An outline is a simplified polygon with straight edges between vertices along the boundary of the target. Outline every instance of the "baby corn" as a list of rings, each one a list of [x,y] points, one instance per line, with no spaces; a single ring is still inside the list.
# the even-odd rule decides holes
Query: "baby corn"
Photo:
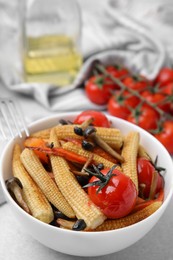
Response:
[[[23,190],[23,195],[24,199],[30,210],[32,215],[33,216],[38,219],[46,223],[50,223],[53,219],[54,218],[53,211],[49,203],[44,195],[40,189],[33,180],[25,169],[20,159],[21,149],[20,147],[17,143],[14,148],[13,155],[12,165],[13,175],[18,178],[21,182],[23,187],[22,192]]]
[[[131,132],[125,137],[124,142],[124,143],[122,151],[122,155],[124,159],[124,161],[121,166],[124,173],[125,174],[131,178],[135,185],[138,192],[138,184],[137,165],[137,156],[139,144],[139,133],[137,132]]]
[[[37,132],[34,132],[34,133],[29,136],[32,137],[33,137],[45,139],[49,139],[50,135],[51,128],[46,128],[48,129],[41,130]]]
[[[115,149],[119,150],[122,146],[123,142],[123,137],[120,131],[121,130],[119,130],[115,128],[110,128],[96,127],[95,126],[97,135],[101,137],[105,142]],[[63,139],[66,137],[81,139],[82,137],[79,136],[74,133],[74,127],[77,125],[64,125],[62,126],[57,126],[56,129],[57,136],[59,139]]]
[[[101,225],[94,230],[96,231],[104,231],[117,229],[129,226],[138,222],[148,217],[152,214],[161,206],[162,202],[160,201],[156,201],[154,202],[148,206],[140,210],[125,217],[120,219],[111,220],[107,220]]]
[[[21,154],[21,160],[24,166],[30,175],[34,180],[40,188],[49,201],[59,210],[64,214],[69,217],[71,218],[75,217],[74,211],[72,209],[63,196],[59,190],[59,189],[55,183],[48,174],[42,165],[40,161],[33,151],[26,148],[25,148]]]
[[[99,136],[108,144],[113,148],[117,150],[119,150],[122,146],[123,142],[123,138],[122,134],[119,129],[113,128],[107,128],[99,127],[95,127],[97,131],[97,135]],[[76,134],[75,135],[74,128],[77,125],[59,125],[55,127],[58,139],[63,139],[70,138],[82,140],[84,138],[80,136]],[[36,137],[40,137],[46,139],[48,139],[50,135],[50,129],[48,129],[32,134],[32,136]]]
[[[55,176],[55,180],[58,186],[62,193],[69,203],[75,212],[78,219],[83,219],[87,225],[86,229],[94,229],[98,226],[103,223],[106,218],[102,213],[94,204],[89,198],[87,194],[82,188],[77,181],[75,177],[69,169],[69,168],[68,164],[64,158],[57,156],[51,155],[50,158],[54,175]],[[59,145],[56,134],[54,128],[51,132],[50,138],[50,142],[53,142],[55,147],[58,147]]]

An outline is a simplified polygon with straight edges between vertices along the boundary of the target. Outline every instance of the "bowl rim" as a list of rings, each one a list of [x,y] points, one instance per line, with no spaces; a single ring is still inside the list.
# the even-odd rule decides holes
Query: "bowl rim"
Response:
[[[77,234],[81,236],[81,234],[86,234],[83,236],[96,236],[99,234],[107,234],[116,232],[116,233],[127,230],[131,229],[135,226],[139,226],[146,222],[150,221],[150,219],[155,218],[155,216],[158,212],[162,211],[163,208],[166,209],[173,195],[173,176],[170,190],[166,198],[163,202],[160,208],[158,209],[152,214],[148,217],[134,224],[119,229],[103,231],[85,232],[72,231],[72,230],[57,228],[58,227],[43,222],[35,218],[24,211],[13,199],[10,195],[6,187],[4,178],[2,177],[3,161],[5,155],[12,143],[15,143],[16,139],[21,140],[16,135],[15,139],[8,141],[8,142],[4,148],[0,157],[0,180],[3,192],[5,193],[5,195],[15,208],[18,208],[19,211],[32,221],[40,225],[44,228],[46,228],[54,230],[58,230],[58,232],[73,234]],[[64,116],[67,117],[71,117],[69,116],[75,117],[81,111],[77,111],[73,112],[57,113],[53,115],[46,116],[33,122],[28,125],[28,129],[30,130],[34,127],[38,126],[38,125],[47,121],[51,121],[54,119],[59,118]],[[134,129],[139,129],[139,131],[148,136],[150,136],[150,138],[154,138],[155,142],[157,142],[168,156],[173,168],[173,161],[170,155],[164,146],[155,138],[149,133],[143,129],[138,126],[131,123],[123,119],[108,115],[104,113],[108,118],[110,120],[115,120],[123,123],[133,125]],[[23,135],[23,139],[26,137],[24,131],[24,129],[22,133]]]

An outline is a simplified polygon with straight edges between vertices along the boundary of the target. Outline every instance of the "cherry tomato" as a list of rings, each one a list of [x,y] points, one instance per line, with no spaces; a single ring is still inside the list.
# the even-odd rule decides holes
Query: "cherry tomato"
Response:
[[[129,72],[127,68],[117,65],[110,65],[106,67],[106,70],[110,73],[116,77],[121,79],[122,78],[130,74],[129,73]]]
[[[129,74],[129,72],[127,68],[121,66],[115,65],[113,66],[111,65],[106,67],[107,72],[111,73],[110,74],[116,78],[120,79],[121,80],[122,80],[128,76]],[[117,89],[119,89],[119,86],[115,84]]]
[[[138,98],[134,96],[130,96],[128,92],[124,92],[124,93],[119,95],[119,92],[116,92],[116,96],[114,95],[111,97],[108,103],[108,112],[112,115],[123,119],[127,119],[127,118],[130,114],[130,108],[132,108],[136,107],[139,102],[139,100]]]
[[[114,169],[113,174],[106,185],[98,192],[97,191],[99,187],[98,185],[88,187],[88,194],[90,198],[94,203],[96,205],[97,205],[108,218],[120,218],[125,216],[129,214],[133,209],[136,203],[137,195],[136,187],[129,177],[122,173],[116,169]],[[111,168],[106,168],[102,170],[101,169],[102,174],[106,176]],[[90,178],[90,183],[100,180],[96,177],[94,176]]]
[[[127,119],[128,121],[137,125],[148,131],[153,130],[157,128],[157,124],[159,117],[158,113],[152,108],[146,105],[142,105],[140,109],[141,110],[137,110],[131,113]]]
[[[93,76],[90,78],[88,80],[85,85],[85,90],[86,94],[90,101],[98,105],[103,105],[107,103],[112,94],[112,91],[115,90],[116,86],[115,85],[111,80],[112,79],[105,79],[104,76],[100,75],[96,75],[98,76]]]
[[[123,84],[127,86],[128,88],[138,91],[146,90],[147,87],[151,85],[151,82],[150,82],[145,78],[142,76],[136,77],[138,76],[130,76],[128,77],[123,80]]]
[[[156,84],[159,84],[160,87],[162,87],[171,82],[173,82],[173,69],[166,67],[164,68],[162,68],[159,73],[156,79]]]
[[[170,154],[173,154],[173,121],[166,121],[163,123],[163,127],[160,133],[156,134],[153,135],[166,147],[166,148]]]
[[[161,90],[161,92],[166,94],[169,95],[173,95],[173,82],[169,83],[165,85],[164,86]]]
[[[163,178],[155,168],[150,161],[145,158],[139,158],[137,161],[138,180],[139,186],[139,191],[142,198],[147,199],[149,198],[150,192],[150,191],[152,187],[153,174],[157,174],[157,178],[156,180],[157,182],[156,187],[154,192],[154,196],[159,193],[162,188],[163,188],[164,184]]]
[[[110,127],[110,123],[108,119],[102,112],[91,110],[87,110],[82,112],[75,118],[74,123],[75,124],[81,124],[88,119],[92,117],[94,118],[94,120],[92,124],[95,126],[100,127],[104,127],[108,128]]]
[[[171,106],[170,102],[168,102],[162,103],[164,102],[166,98],[166,94],[159,92],[155,93],[151,93],[151,92],[147,90],[145,91],[141,94],[144,98],[152,103],[157,104],[158,104],[158,107],[164,111],[167,112],[171,111],[170,110]]]
[[[169,113],[173,114],[173,82],[166,84],[165,86],[161,88],[161,91],[162,93],[167,95],[167,97],[169,104],[170,108],[169,106],[169,111],[167,112],[171,112]]]

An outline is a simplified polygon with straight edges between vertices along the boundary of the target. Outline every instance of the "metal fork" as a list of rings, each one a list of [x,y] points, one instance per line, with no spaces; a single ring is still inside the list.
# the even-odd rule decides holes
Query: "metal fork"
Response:
[[[12,139],[13,139],[17,136],[19,136],[21,139],[24,133],[27,136],[29,136],[29,131],[27,127],[23,116],[21,110],[19,106],[14,99],[8,98],[0,98],[0,140],[5,141]]]

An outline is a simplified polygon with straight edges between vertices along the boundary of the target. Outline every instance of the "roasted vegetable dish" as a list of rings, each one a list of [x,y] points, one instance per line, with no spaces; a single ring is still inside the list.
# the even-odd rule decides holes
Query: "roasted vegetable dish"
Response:
[[[75,118],[73,122],[63,119],[61,120],[53,127],[36,132],[25,139],[22,148],[19,144],[15,144],[13,152],[12,167],[13,177],[6,181],[7,188],[18,205],[29,214],[41,221],[53,225],[58,228],[90,232],[112,230],[128,226],[136,223],[146,218],[156,211],[162,204],[164,197],[164,180],[163,176],[165,169],[157,165],[157,158],[152,159],[145,149],[140,143],[140,136],[138,132],[132,131],[124,136],[118,128],[113,128],[105,115],[100,112],[92,111],[85,111]]]

